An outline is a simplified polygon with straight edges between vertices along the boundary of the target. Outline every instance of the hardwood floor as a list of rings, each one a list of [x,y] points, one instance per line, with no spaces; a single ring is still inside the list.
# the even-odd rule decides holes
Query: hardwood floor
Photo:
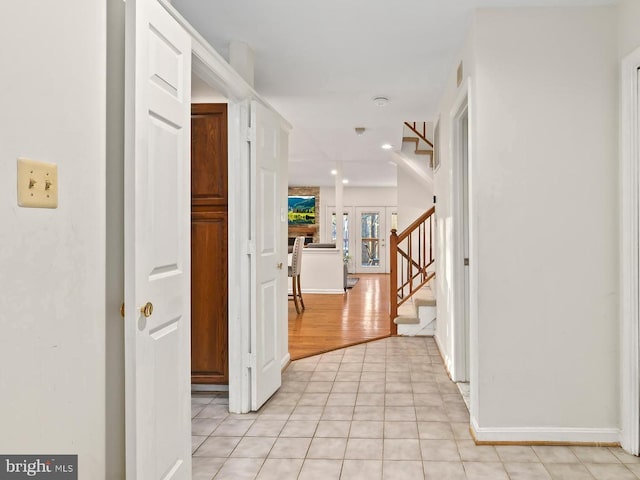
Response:
[[[289,330],[289,350],[292,360],[298,359],[374,339],[389,336],[389,276],[385,274],[355,274],[360,279],[357,284],[345,294],[303,294],[306,310],[297,315],[293,302],[289,302],[288,318]]]

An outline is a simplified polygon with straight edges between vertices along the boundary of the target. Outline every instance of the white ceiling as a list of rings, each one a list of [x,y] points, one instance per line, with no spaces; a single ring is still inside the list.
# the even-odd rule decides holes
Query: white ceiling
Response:
[[[392,153],[379,148],[384,143],[392,143],[396,151],[400,149],[403,121],[433,120],[446,82],[451,75],[474,9],[488,7],[599,5],[616,3],[616,0],[173,0],[173,4],[198,31],[228,60],[229,41],[246,42],[255,51],[255,87],[293,126],[290,141],[289,185],[333,185],[334,180],[329,171],[341,160],[350,186],[392,186],[396,184],[396,167],[392,165]],[[371,98],[381,95],[390,98],[388,106],[381,108],[374,105]],[[354,127],[366,127],[364,136],[355,136]]]

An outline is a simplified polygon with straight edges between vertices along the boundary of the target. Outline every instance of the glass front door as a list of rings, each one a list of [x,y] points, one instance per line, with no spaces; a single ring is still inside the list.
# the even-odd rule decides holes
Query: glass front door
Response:
[[[386,234],[384,208],[359,207],[355,213],[359,223],[359,237],[356,241],[357,250],[356,261],[356,271],[362,273],[384,273],[386,264],[385,262]]]

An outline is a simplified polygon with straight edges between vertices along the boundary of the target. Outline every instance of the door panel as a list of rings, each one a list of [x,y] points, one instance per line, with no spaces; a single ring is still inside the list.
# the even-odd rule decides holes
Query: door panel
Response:
[[[189,479],[191,474],[190,428],[190,244],[189,221],[190,78],[191,38],[155,0],[128,0],[127,5],[126,54],[127,58],[125,143],[125,308],[126,450],[127,479]],[[140,309],[148,303],[154,306],[143,314]]]
[[[227,219],[227,212],[192,212],[192,341],[191,345],[192,359],[192,383],[205,384],[228,384],[228,304]]]
[[[192,330],[191,356],[192,360],[192,384],[228,384],[228,209],[227,104],[193,104],[191,108],[191,144],[192,259],[192,316],[191,320]]]
[[[192,178],[191,190],[192,192],[192,205],[228,205],[228,168],[227,163],[228,155],[227,104],[192,104],[192,160]]]
[[[252,272],[255,278],[251,322],[251,349],[252,367],[251,375],[252,409],[256,410],[281,386],[281,365],[279,347],[280,330],[286,322],[287,303],[286,250],[286,238],[282,224],[286,202],[285,190],[281,188],[283,163],[286,162],[286,148],[282,143],[285,139],[275,115],[257,102],[251,102],[251,126],[255,134],[255,139],[251,142],[252,184],[255,193],[252,197],[252,239],[255,244],[255,253],[252,257]]]

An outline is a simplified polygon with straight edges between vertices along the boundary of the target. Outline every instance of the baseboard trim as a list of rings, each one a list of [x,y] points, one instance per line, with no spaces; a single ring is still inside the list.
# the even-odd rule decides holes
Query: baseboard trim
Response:
[[[473,418],[470,427],[470,432],[474,441],[478,445],[564,445],[597,446],[615,447],[619,446],[620,430],[615,428],[585,428],[545,427],[499,427],[495,428],[479,427]]]
[[[452,376],[450,371],[448,358],[443,354],[443,350],[439,337],[436,332],[433,336],[435,340],[441,358],[446,372],[450,380],[452,380]]]
[[[345,292],[344,288],[340,288],[336,289],[335,288],[333,289],[304,289],[302,290],[302,294],[344,294]]]
[[[290,354],[288,351],[287,353],[281,360],[281,371],[284,371],[288,366],[291,362],[291,359]]]
[[[205,384],[191,384],[191,393],[208,392],[229,392],[229,385]]]

